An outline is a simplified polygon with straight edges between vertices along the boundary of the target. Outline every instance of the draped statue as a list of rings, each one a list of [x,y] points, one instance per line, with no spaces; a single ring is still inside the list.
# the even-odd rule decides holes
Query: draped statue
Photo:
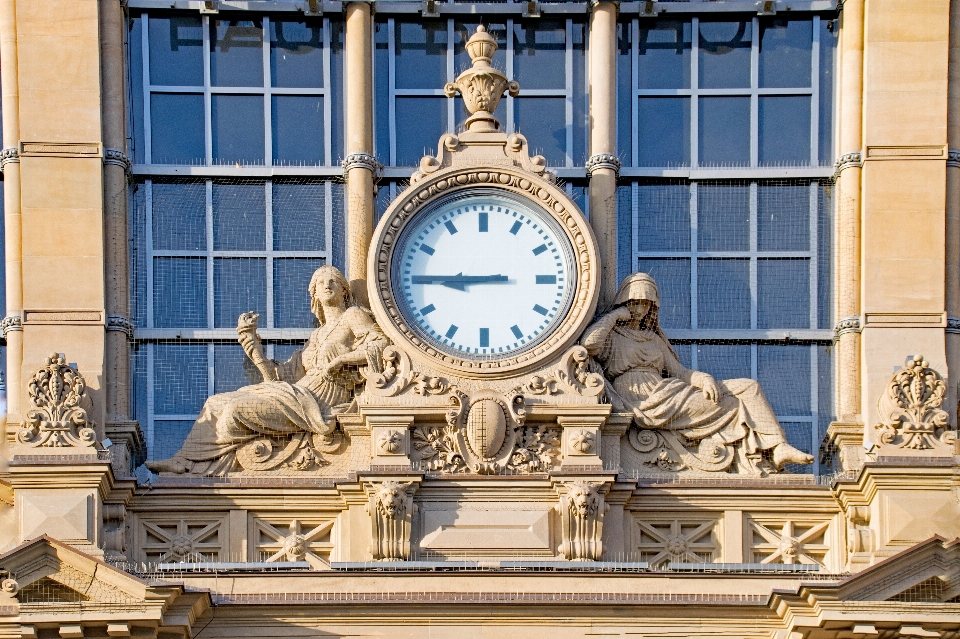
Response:
[[[814,458],[787,443],[784,432],[758,383],[749,379],[716,380],[709,374],[684,368],[658,324],[659,291],[653,278],[643,273],[635,273],[625,279],[617,294],[613,309],[588,328],[581,343],[603,368],[607,381],[607,394],[616,411],[634,414],[634,422],[641,430],[630,432],[631,442],[643,453],[661,446],[661,460],[668,470],[683,466],[703,471],[728,471],[737,457],[737,468],[742,472],[758,473],[763,468],[779,471],[785,464],[811,464]]]
[[[341,444],[334,415],[349,408],[354,387],[363,381],[366,368],[378,370],[382,350],[389,343],[367,310],[352,304],[348,283],[340,271],[332,266],[322,266],[313,274],[309,286],[311,309],[320,324],[305,344],[284,363],[266,359],[257,330],[257,314],[248,312],[240,316],[238,327],[239,341],[247,355],[263,376],[264,382],[209,397],[180,450],[169,459],[146,463],[147,467],[154,472],[224,475],[236,470],[274,470],[282,465],[299,470],[307,470],[322,463],[321,453],[335,451]]]

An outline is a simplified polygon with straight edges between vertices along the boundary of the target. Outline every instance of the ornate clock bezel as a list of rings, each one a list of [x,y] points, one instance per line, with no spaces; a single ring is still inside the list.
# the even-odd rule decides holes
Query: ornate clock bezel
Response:
[[[509,378],[534,370],[549,360],[557,358],[574,343],[593,317],[599,294],[599,252],[589,223],[571,199],[556,185],[517,167],[454,167],[436,172],[407,189],[388,207],[373,235],[368,261],[368,293],[372,311],[381,327],[394,343],[433,369],[466,378]],[[553,218],[570,241],[578,274],[577,283],[566,315],[555,327],[552,333],[530,349],[500,359],[472,360],[441,352],[417,336],[404,320],[397,303],[390,271],[397,242],[404,230],[420,212],[431,208],[437,201],[460,192],[479,188],[498,189],[527,201]]]

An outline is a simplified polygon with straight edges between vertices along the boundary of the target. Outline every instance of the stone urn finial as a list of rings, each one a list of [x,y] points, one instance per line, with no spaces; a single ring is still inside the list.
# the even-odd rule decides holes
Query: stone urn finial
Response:
[[[493,115],[505,90],[513,97],[519,95],[519,84],[508,80],[504,74],[491,66],[491,60],[498,47],[494,38],[489,34],[484,26],[479,25],[475,34],[466,43],[466,49],[472,60],[472,67],[459,75],[455,82],[447,83],[444,88],[446,97],[452,97],[459,93],[463,98],[466,106],[471,115],[466,122],[467,130],[473,132],[496,132],[499,128],[499,122]]]

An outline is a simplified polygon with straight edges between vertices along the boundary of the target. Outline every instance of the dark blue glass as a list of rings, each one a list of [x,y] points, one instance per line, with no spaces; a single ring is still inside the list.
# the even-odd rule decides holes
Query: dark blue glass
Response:
[[[757,246],[760,251],[810,251],[810,186],[806,184],[766,184],[762,183],[758,185],[757,202],[757,225],[758,239]]]
[[[691,328],[691,300],[690,289],[691,281],[690,260],[686,258],[676,259],[651,259],[643,258],[638,261],[637,268],[639,272],[649,273],[657,283],[660,296],[660,305],[659,318],[662,328]]]
[[[205,160],[204,139],[204,99],[202,94],[172,94],[156,93],[151,96],[151,163],[156,164],[174,164],[197,165],[203,164]]]
[[[273,95],[272,100],[272,125],[273,163],[279,165],[324,165],[324,115],[323,98],[318,96],[281,96]]]
[[[638,50],[638,89],[677,89],[690,88],[690,57],[692,45],[691,25],[690,21],[668,20],[659,20],[647,26],[646,21],[642,21],[639,31]]]
[[[255,311],[260,314],[262,323],[266,324],[267,301],[266,296],[266,258],[214,258],[214,316],[216,328],[233,328],[237,326],[238,318],[241,314],[250,311]]]
[[[707,97],[699,99],[699,162],[700,166],[725,167],[749,166],[750,161],[750,97]]]
[[[811,99],[807,96],[760,96],[759,101],[759,165],[764,166],[809,166],[811,161],[810,136],[811,114]]]
[[[810,315],[810,260],[795,258],[791,259],[758,259],[758,328],[811,328]]]
[[[261,17],[252,20],[210,19],[210,38],[212,45],[210,64],[211,84],[218,86],[263,86],[263,30]]]
[[[518,81],[522,87],[529,89],[566,89],[566,21],[540,19],[532,22],[516,21],[514,25],[514,75],[512,79]]]
[[[697,185],[698,251],[747,251],[750,246],[750,198],[749,185],[723,183],[717,184],[702,184]]]
[[[203,86],[203,34],[201,18],[195,14],[189,15],[149,16],[149,80],[152,85],[181,86]],[[132,41],[131,45],[139,45],[140,41]]]
[[[173,183],[153,182],[152,187],[152,230],[154,250],[195,250],[202,251],[206,249],[206,200],[205,185],[201,183]]]
[[[783,87],[798,88],[811,86],[812,19],[790,20],[779,18],[760,18],[759,84],[760,88],[773,87]]]
[[[325,260],[321,258],[286,258],[282,259],[274,259],[274,323],[276,328],[313,328],[317,321],[310,308],[309,282],[315,270],[324,264]]]
[[[193,415],[198,414],[208,394],[207,375],[207,346],[203,344],[155,344],[153,357],[154,371],[154,413],[158,415]],[[159,439],[155,433],[154,442]]]
[[[435,154],[440,136],[447,132],[447,119],[446,114],[447,98],[439,97],[398,97],[395,102],[396,124],[396,159],[394,164],[400,166],[418,166],[421,158],[426,154]]]
[[[685,97],[643,97],[638,99],[638,138],[636,142],[638,149],[638,167],[684,167],[690,165],[690,99]]]
[[[320,20],[301,21],[283,20],[271,18],[270,25],[270,61],[272,85],[276,87],[323,87],[323,26]]]
[[[538,154],[545,156],[548,166],[566,167],[567,132],[565,124],[566,98],[536,98],[528,97],[514,100],[516,131],[524,135],[530,145],[532,155]]]
[[[264,102],[262,96],[239,95],[216,95],[212,95],[212,137],[213,159],[215,164],[231,164],[236,163],[262,165],[264,161]]]
[[[273,206],[272,222],[273,226],[274,249],[282,251],[322,251],[326,249],[326,220],[325,187],[324,183],[299,184],[274,181],[273,186],[272,202]],[[381,191],[390,191],[382,186]]]
[[[778,416],[806,416],[811,414],[811,388],[810,345],[777,346],[760,344],[758,348],[758,379],[773,409]]]
[[[747,378],[751,378],[751,346],[747,344],[697,344],[698,370],[708,373],[717,380],[725,380]]]
[[[686,184],[640,184],[638,188],[637,227],[637,242],[640,251],[689,251],[691,242],[690,207],[690,187]]]
[[[704,88],[745,88],[750,86],[750,73],[752,38],[752,21],[725,22],[700,20],[699,25],[699,87]]]
[[[207,282],[206,259],[201,257],[154,257],[153,288],[154,326],[158,328],[207,328]]]
[[[212,189],[214,250],[266,250],[265,189],[263,181],[250,183],[236,184],[213,183]]]
[[[395,24],[395,83],[397,88],[412,88],[433,89],[442,88],[447,79],[446,63],[448,38],[446,21],[407,22],[398,20]]]
[[[214,393],[232,392],[247,385],[261,383],[263,380],[262,375],[245,354],[240,344],[219,344],[214,346]]]
[[[697,287],[697,305],[698,327],[702,329],[750,329],[751,298],[749,276],[749,259],[699,259],[697,263],[698,282]]]

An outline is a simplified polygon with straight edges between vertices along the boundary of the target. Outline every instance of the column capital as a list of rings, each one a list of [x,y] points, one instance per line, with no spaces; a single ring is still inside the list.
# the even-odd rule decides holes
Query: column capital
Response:
[[[8,333],[12,331],[23,331],[22,322],[22,317],[18,314],[13,314],[5,317],[0,321],[0,331],[2,331],[3,337],[6,338]]]
[[[948,333],[960,333],[960,318],[951,316],[948,316],[946,322],[946,327],[945,331]]]
[[[123,150],[114,148],[104,148],[104,165],[114,165],[122,167],[127,175],[130,175],[132,164],[130,158]]]
[[[122,315],[108,315],[106,319],[106,331],[111,331],[122,332],[126,334],[128,338],[132,340],[134,336],[134,325],[129,318]]]
[[[956,149],[948,149],[947,156],[947,166],[960,167],[960,150]]]
[[[4,169],[7,164],[12,162],[19,163],[19,151],[17,147],[5,147],[0,152],[0,172]]]
[[[853,151],[842,154],[835,163],[835,168],[834,177],[838,176],[844,169],[854,167],[861,168],[863,165],[862,155],[861,151]]]
[[[341,164],[345,173],[354,168],[366,168],[378,178],[384,166],[378,162],[374,155],[366,153],[361,152],[348,154],[342,161]]]
[[[585,163],[585,168],[588,176],[592,176],[594,171],[600,169],[612,169],[616,175],[619,175],[619,171],[621,167],[621,163],[616,155],[609,153],[599,153],[591,156]]]
[[[835,326],[835,337],[837,338],[846,333],[854,332],[858,333],[861,332],[861,322],[859,316],[851,316],[840,319]]]

